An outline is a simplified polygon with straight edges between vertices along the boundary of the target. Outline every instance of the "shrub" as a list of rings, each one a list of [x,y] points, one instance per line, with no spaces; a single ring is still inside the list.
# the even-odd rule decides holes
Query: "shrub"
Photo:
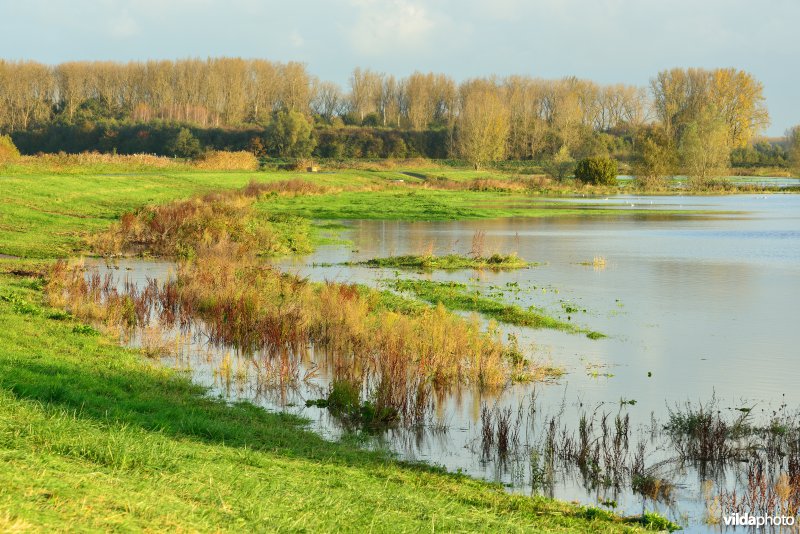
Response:
[[[7,135],[2,135],[0,138],[0,165],[13,162],[20,158],[20,153],[10,137]]]
[[[586,158],[580,161],[577,166],[575,172],[575,177],[582,182],[598,185],[615,185],[618,172],[618,168],[616,160],[609,158],[601,157],[599,158]]]
[[[186,128],[181,128],[173,139],[167,145],[167,152],[171,155],[183,158],[194,158],[200,155],[202,151],[199,140]]]

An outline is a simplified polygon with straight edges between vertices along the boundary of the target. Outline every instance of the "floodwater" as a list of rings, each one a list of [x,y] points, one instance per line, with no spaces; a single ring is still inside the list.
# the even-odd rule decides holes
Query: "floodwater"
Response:
[[[593,505],[614,500],[618,510],[630,514],[653,509],[694,530],[713,529],[704,523],[703,481],[710,477],[719,487],[736,487],[736,472],[709,474],[675,461],[667,445],[652,436],[676,407],[688,401],[708,403],[714,397],[724,413],[737,413],[736,408],[751,408],[751,418],[766,417],[784,403],[797,410],[800,406],[800,195],[745,195],[713,197],[621,197],[563,200],[629,209],[703,210],[703,216],[625,216],[432,222],[348,221],[337,237],[351,241],[351,245],[322,247],[313,255],[276,262],[281,269],[317,280],[366,283],[380,287],[382,279],[421,277],[437,281],[456,280],[524,307],[537,306],[558,317],[609,336],[596,340],[563,331],[506,327],[502,329],[517,336],[528,357],[562,367],[567,374],[552,382],[516,386],[490,397],[465,389],[440,400],[431,426],[421,429],[394,429],[373,437],[367,445],[387,447],[406,459],[421,460],[505,484],[513,492],[540,493]],[[587,482],[580,474],[563,469],[542,486],[531,467],[531,449],[522,447],[511,461],[481,454],[481,410],[482,405],[511,408],[520,424],[520,442],[535,447],[543,441],[543,421],[554,415],[567,427],[576,428],[580,414],[630,417],[632,434],[648,441],[647,467],[676,486],[670,502],[654,502],[632,492],[629,485],[615,489]],[[231,384],[214,372],[222,356],[195,342],[185,357],[164,360],[191,371],[195,379],[225,397],[249,399],[271,409],[283,409],[311,419],[313,429],[334,438],[343,431],[325,409],[305,406],[305,400],[325,396],[328,376],[324,369],[306,385],[294,390],[261,388],[245,377]],[[334,264],[402,254],[469,252],[475,231],[485,231],[485,252],[513,252],[538,266],[510,272],[472,271],[420,273]],[[122,262],[121,271],[136,279],[167,276],[169,264]],[[606,263],[594,265],[594,257],[602,257]]]

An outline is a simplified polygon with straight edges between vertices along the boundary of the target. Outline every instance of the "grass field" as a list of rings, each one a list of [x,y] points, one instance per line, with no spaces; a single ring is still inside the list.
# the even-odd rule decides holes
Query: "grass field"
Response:
[[[144,530],[215,531],[350,531],[354,532],[481,531],[524,532],[538,531],[611,532],[673,527],[654,514],[625,520],[607,512],[538,497],[510,495],[500,487],[425,466],[398,462],[384,453],[361,450],[355,437],[331,443],[308,431],[300,419],[247,405],[212,399],[183,376],[160,366],[43,303],[41,275],[51,259],[86,251],[85,237],[107,227],[125,211],[217,189],[242,187],[255,177],[261,181],[287,180],[289,172],[253,173],[176,172],[135,174],[31,174],[0,177],[0,253],[35,259],[0,258],[0,531]],[[313,181],[345,192],[313,197],[317,211],[335,201],[344,215],[349,199],[374,197],[372,206],[392,204],[397,195],[408,195],[390,174],[347,171],[312,176]],[[422,198],[465,216],[499,216],[506,210],[476,207],[483,200],[507,197],[486,193],[418,190]],[[310,209],[309,198],[274,195],[259,200],[259,208],[271,213],[306,203],[299,211]],[[413,199],[394,209],[393,216],[422,217],[426,212]],[[346,190],[376,189],[370,193]]]
[[[240,188],[254,180],[265,182],[300,178],[332,189],[329,194],[300,196],[280,195],[264,198],[255,206],[264,213],[297,215],[317,219],[366,219],[443,220],[508,217],[643,215],[644,210],[618,210],[552,202],[520,193],[505,193],[462,190],[438,190],[419,187],[423,179],[407,176],[400,171],[349,171],[313,174],[282,172],[202,172],[194,171],[115,174],[0,174],[0,254],[34,258],[64,257],[87,252],[85,237],[106,228],[124,213],[148,204],[158,204],[218,189]],[[473,171],[451,171],[448,178],[454,180],[471,179]],[[398,176],[405,176],[405,182],[398,183]],[[666,214],[649,210],[648,215]]]

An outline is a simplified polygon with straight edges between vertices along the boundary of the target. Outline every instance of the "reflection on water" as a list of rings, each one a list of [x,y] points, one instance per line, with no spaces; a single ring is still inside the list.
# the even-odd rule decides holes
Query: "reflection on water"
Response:
[[[754,418],[784,403],[800,407],[798,303],[800,299],[800,196],[750,196],[720,197],[618,197],[589,200],[598,204],[708,210],[711,217],[626,217],[481,220],[452,222],[350,221],[341,236],[353,242],[349,247],[324,247],[311,256],[279,261],[281,269],[315,279],[380,284],[381,279],[398,276],[461,281],[485,293],[499,293],[511,303],[545,308],[551,314],[609,335],[599,341],[559,331],[510,328],[533,358],[550,360],[568,372],[556,383],[513,386],[496,398],[482,398],[479,392],[461,389],[438,401],[436,422],[426,428],[390,430],[374,440],[396,451],[404,458],[427,461],[506,484],[515,490],[530,492],[541,478],[530,448],[521,447],[508,462],[481,454],[481,407],[511,408],[520,428],[519,443],[538,444],[546,437],[546,421],[556,415],[566,425],[577,425],[580,414],[608,414],[628,418],[633,432],[645,437],[665,420],[668,408],[688,400],[707,402],[714,394],[723,409],[753,407]],[[323,367],[310,379],[292,387],[264,387],[253,358],[211,350],[195,335],[167,362],[191,370],[195,379],[232,398],[247,398],[268,407],[288,410],[310,418],[314,429],[335,438],[342,430],[324,409],[305,407],[305,400],[324,396],[328,378]],[[618,490],[588,486],[578,473],[563,473],[537,489],[561,499],[578,499],[589,504],[615,499],[623,512],[640,512],[643,506],[659,510],[679,522],[701,523],[706,508],[701,489],[709,474],[671,462],[659,473],[677,484],[672,504],[648,502],[625,487]],[[412,273],[333,264],[399,254],[423,253],[432,246],[437,253],[468,253],[475,230],[485,231],[488,252],[516,252],[540,266],[512,272]],[[119,268],[133,278],[166,277],[169,264],[122,263]],[[654,438],[647,446],[646,464],[651,467],[670,457],[664,445]],[[736,473],[716,473],[716,482],[723,486],[733,484]],[[605,259],[604,268],[593,268],[595,257]],[[315,356],[306,355],[306,370]]]

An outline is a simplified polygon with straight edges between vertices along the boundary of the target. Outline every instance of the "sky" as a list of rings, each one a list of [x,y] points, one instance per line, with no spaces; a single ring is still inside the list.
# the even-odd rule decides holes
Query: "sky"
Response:
[[[476,76],[522,74],[545,78],[559,78],[572,75],[602,83],[624,83],[645,86],[658,71],[674,67],[734,67],[748,71],[762,82],[772,123],[766,134],[776,136],[800,121],[800,40],[795,33],[800,16],[800,0],[445,0],[0,0],[0,57],[6,59],[30,59],[52,64],[70,60],[134,60],[226,56],[305,62],[313,75],[345,85],[350,72],[357,66],[404,77],[416,70],[446,73],[459,81]]]

